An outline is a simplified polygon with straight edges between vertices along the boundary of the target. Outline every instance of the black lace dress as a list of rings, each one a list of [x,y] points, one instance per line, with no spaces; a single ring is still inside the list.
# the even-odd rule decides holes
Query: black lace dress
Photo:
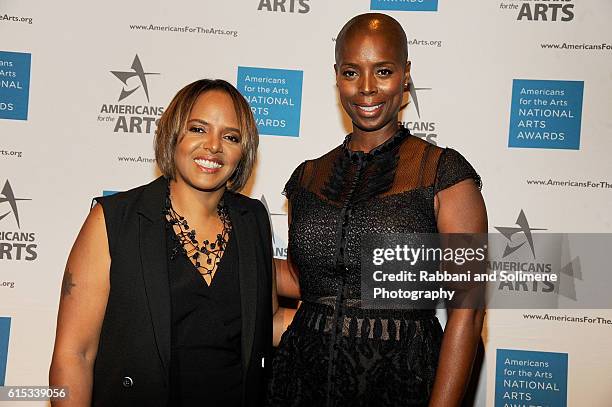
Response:
[[[473,179],[480,187],[480,179],[470,164],[456,150],[439,148],[411,135],[402,128],[396,135],[369,153],[350,151],[347,147],[349,138],[340,146],[318,159],[304,162],[295,170],[285,188],[285,192],[290,202],[289,256],[299,273],[302,303],[292,323],[282,338],[273,363],[272,376],[268,393],[268,406],[426,406],[432,389],[443,332],[433,310],[375,310],[360,308],[360,241],[362,236],[373,233],[436,233],[437,229],[433,198],[437,192],[468,178]]]

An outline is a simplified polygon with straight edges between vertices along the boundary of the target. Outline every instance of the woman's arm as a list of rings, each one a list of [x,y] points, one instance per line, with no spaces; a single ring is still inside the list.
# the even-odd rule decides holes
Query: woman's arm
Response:
[[[298,275],[291,261],[290,253],[287,254],[287,259],[274,259],[275,272],[277,284],[277,290],[279,295],[288,298],[297,299],[301,298]],[[291,202],[289,199],[288,204],[288,228],[291,224]]]
[[[300,290],[298,277],[293,268],[289,256],[287,260],[274,258],[274,261],[276,281],[276,285],[279,295],[285,297],[295,299],[300,299]]]
[[[473,362],[480,339],[485,310],[477,309],[449,309],[447,323],[445,328],[436,376],[429,407],[457,407],[461,405],[465,389],[470,378]],[[440,191],[436,196],[436,208],[438,229],[440,233],[486,233],[488,229],[487,222],[486,208],[480,192],[472,180],[464,180],[447,189]]]
[[[276,277],[277,273],[274,269],[276,269],[278,259],[274,259],[273,269],[272,293],[273,315],[273,346],[278,346],[281,337],[293,319],[296,311],[295,309],[279,307],[278,302],[277,286]]]
[[[67,387],[69,394],[69,398],[52,402],[53,407],[80,406],[90,406],[93,380],[93,367],[96,356],[100,333],[106,307],[110,286],[109,280],[110,258],[104,216],[101,205],[96,205],[89,214],[74,244],[68,259],[63,278],[57,324],[55,345],[49,375],[50,386]]]
[[[278,307],[278,295],[289,298],[300,299],[300,290],[298,277],[293,268],[290,259],[289,254],[286,259],[273,258],[273,303],[275,307],[273,325],[273,345],[278,346],[281,337],[291,322],[297,310],[290,308]],[[291,204],[289,201],[288,216],[288,226],[291,221]]]

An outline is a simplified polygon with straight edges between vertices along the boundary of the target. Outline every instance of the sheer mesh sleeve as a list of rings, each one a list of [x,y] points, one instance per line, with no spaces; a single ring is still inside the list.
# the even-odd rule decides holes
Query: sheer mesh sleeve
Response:
[[[295,191],[296,191],[300,184],[304,170],[306,162],[302,162],[293,172],[286,184],[282,193],[284,195],[290,200],[292,196]]]
[[[434,187],[434,192],[437,193],[442,190],[450,187],[466,179],[473,179],[478,189],[482,188],[481,178],[472,166],[460,153],[455,150],[447,147],[442,153],[439,159],[436,177],[436,181]]]

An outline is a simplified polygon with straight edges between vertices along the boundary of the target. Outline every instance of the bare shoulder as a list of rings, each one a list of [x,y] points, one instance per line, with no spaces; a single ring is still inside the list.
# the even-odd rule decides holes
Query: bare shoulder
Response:
[[[71,295],[74,293],[75,289],[79,290],[83,287],[101,289],[102,292],[106,293],[110,266],[110,256],[106,230],[104,212],[101,204],[97,204],[92,208],[85,221],[79,233],[71,250],[66,266],[62,283],[62,296]]]
[[[108,251],[108,244],[104,245],[107,241],[105,218],[103,208],[101,204],[96,204],[90,211],[77,237],[75,245],[85,245],[106,246],[106,251]]]

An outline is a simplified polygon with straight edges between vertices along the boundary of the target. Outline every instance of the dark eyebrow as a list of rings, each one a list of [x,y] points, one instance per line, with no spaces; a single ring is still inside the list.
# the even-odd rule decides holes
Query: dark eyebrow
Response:
[[[226,127],[225,129],[226,131],[230,131],[238,133],[238,135],[241,135],[241,133],[239,129],[232,127]]]
[[[199,124],[205,125],[209,125],[209,123],[203,120],[199,119],[191,119],[190,121],[189,119],[187,123],[195,122]]]
[[[207,122],[207,121],[199,119],[192,119],[187,122],[188,124],[194,122],[203,125],[207,126],[211,124]],[[236,132],[239,134],[241,134],[240,130],[236,128],[232,127],[227,127],[223,130]]]

